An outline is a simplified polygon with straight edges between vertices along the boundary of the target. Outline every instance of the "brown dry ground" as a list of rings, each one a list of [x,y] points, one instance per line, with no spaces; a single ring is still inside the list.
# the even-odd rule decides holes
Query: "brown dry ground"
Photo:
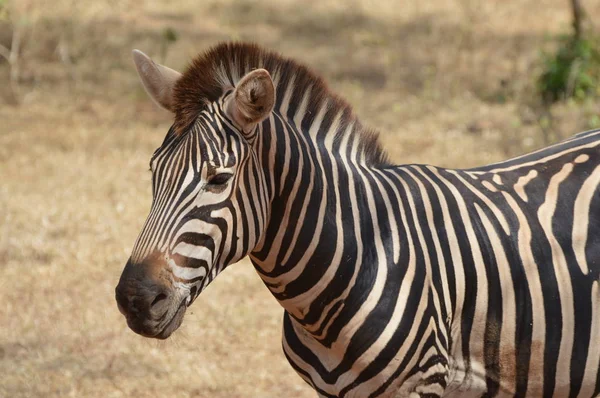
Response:
[[[545,142],[540,128],[546,126],[533,102],[532,76],[538,73],[540,48],[551,48],[551,36],[569,29],[567,0],[420,0],[371,2],[366,0],[278,1],[271,0],[137,1],[14,0],[11,17],[24,31],[17,105],[8,85],[8,64],[0,63],[0,342],[0,397],[192,397],[310,397],[315,396],[289,368],[280,349],[281,311],[245,260],[224,272],[194,304],[179,332],[164,343],[145,339],[128,330],[114,303],[113,290],[150,205],[148,159],[169,127],[170,116],[154,107],[140,87],[130,59],[130,50],[137,47],[160,59],[162,30],[172,27],[180,39],[165,52],[165,63],[180,69],[198,52],[224,39],[253,40],[306,62],[326,77],[333,89],[347,98],[366,123],[382,131],[382,140],[392,159],[399,163],[419,162],[464,167],[487,163],[536,148]],[[600,106],[599,102],[563,104],[553,109],[554,123],[547,140],[555,140],[587,128]],[[0,22],[0,44],[10,44],[10,28]],[[600,1],[584,1],[591,15],[600,16]]]

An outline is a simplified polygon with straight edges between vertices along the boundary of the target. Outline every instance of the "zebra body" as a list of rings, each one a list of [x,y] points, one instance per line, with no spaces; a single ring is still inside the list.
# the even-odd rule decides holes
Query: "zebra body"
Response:
[[[471,170],[453,170],[424,165],[393,166],[386,161],[374,134],[362,126],[345,102],[328,91],[323,82],[304,67],[254,46],[224,43],[196,60],[183,76],[136,55],[136,64],[149,93],[159,104],[175,113],[175,124],[152,159],[154,204],[117,289],[117,300],[132,329],[147,336],[166,338],[180,325],[187,307],[224,267],[248,255],[265,284],[284,309],[283,350],[293,369],[323,397],[556,396],[596,396],[600,391],[600,338],[599,247],[600,231],[597,227],[600,131],[585,132],[559,144],[513,160]],[[162,79],[167,81],[159,88],[152,86]],[[144,78],[154,68],[159,74]]]
[[[351,284],[340,275],[347,266],[347,280],[369,274],[367,299],[363,299],[365,288],[343,297],[344,309],[333,307],[331,299],[322,307],[309,300],[309,309],[288,308],[284,325],[284,349],[293,367],[324,396],[396,396],[408,396],[409,392],[449,396],[597,396],[600,356],[599,265],[595,259],[600,236],[592,223],[600,205],[597,189],[600,178],[600,131],[594,131],[522,158],[474,170],[454,170],[418,165],[363,170],[363,182],[349,185],[359,192],[344,205],[349,213],[354,205],[364,211],[357,229],[350,221],[346,228],[361,233],[362,262],[353,257],[346,263],[336,264],[338,270],[329,287]],[[318,338],[306,333],[304,318],[309,318],[311,308],[321,317],[334,313],[329,320],[307,324],[312,331],[318,324]],[[336,225],[330,226],[338,232],[321,229],[321,239],[341,233]],[[333,190],[346,188],[346,184],[334,184]],[[349,219],[340,212],[338,222]]]

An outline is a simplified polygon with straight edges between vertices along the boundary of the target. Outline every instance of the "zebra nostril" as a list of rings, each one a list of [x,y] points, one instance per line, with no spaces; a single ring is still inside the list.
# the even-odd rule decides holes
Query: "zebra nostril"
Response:
[[[163,293],[159,293],[154,299],[151,303],[150,306],[151,308],[158,304],[162,301],[167,299],[167,295]]]

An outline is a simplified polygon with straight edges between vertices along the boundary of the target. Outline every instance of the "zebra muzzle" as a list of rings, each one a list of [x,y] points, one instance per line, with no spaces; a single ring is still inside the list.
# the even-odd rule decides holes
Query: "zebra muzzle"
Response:
[[[125,316],[128,326],[135,332],[146,337],[151,337],[164,339],[170,336],[181,324],[187,307],[191,302],[191,297],[187,293],[182,296],[164,274],[165,274],[156,263],[145,263],[135,264],[130,260],[125,267],[115,291],[115,296],[119,311]]]

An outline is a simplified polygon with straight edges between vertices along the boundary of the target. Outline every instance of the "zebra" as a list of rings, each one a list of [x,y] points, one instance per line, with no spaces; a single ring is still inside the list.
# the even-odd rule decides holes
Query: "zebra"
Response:
[[[284,308],[282,347],[290,366],[322,397],[560,396],[589,397],[600,394],[600,213],[600,130],[585,132],[536,152],[483,167],[462,170],[415,164],[393,165],[385,155],[375,131],[363,126],[345,100],[331,92],[326,83],[306,66],[252,43],[221,43],[195,58],[183,74],[158,64],[136,49],[132,55],[141,80],[151,99],[174,115],[173,125],[151,159],[153,203],[116,288],[116,300],[131,329],[144,336],[165,340],[181,325],[187,307],[226,266],[248,256],[268,289]]]

